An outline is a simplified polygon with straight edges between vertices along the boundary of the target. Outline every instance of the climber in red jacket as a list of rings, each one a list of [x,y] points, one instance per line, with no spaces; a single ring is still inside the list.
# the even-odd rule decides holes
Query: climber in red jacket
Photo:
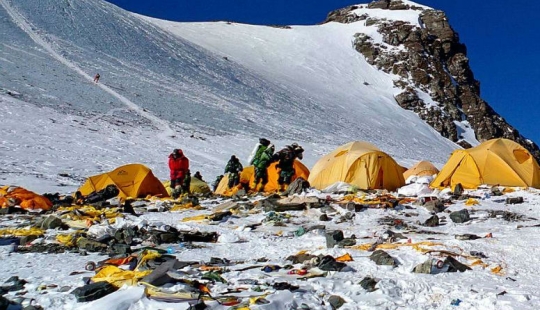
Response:
[[[183,153],[182,149],[175,149],[169,156],[170,179],[171,181],[170,186],[173,191],[175,190],[176,186],[182,186],[184,178],[186,174],[189,169],[189,160]]]

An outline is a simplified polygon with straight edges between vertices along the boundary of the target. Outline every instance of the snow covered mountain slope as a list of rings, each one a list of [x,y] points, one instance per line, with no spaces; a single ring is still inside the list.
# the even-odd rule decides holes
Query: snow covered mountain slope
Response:
[[[291,90],[307,97],[324,107],[325,111],[321,114],[312,115],[315,121],[326,120],[336,115],[332,122],[337,122],[345,126],[346,135],[378,143],[384,149],[390,149],[393,154],[402,154],[392,150],[396,147],[410,148],[402,144],[403,132],[407,134],[413,156],[417,154],[414,150],[434,143],[430,141],[421,146],[423,140],[428,140],[432,133],[421,124],[416,116],[400,108],[395,102],[394,96],[397,92],[392,85],[393,76],[376,69],[351,47],[351,41],[355,33],[365,29],[361,24],[329,24],[313,26],[296,26],[288,28],[281,28],[240,24],[224,22],[212,23],[178,23],[142,17],[175,34],[180,38],[189,40],[213,52],[263,75],[271,80],[278,81]]]
[[[129,162],[142,162],[149,165],[160,178],[167,178],[166,156],[172,148],[181,147],[191,159],[193,171],[199,170],[209,179],[220,173],[228,157],[234,153],[246,158],[258,136],[266,136],[273,140],[278,148],[293,141],[303,144],[307,150],[305,162],[309,167],[323,154],[338,145],[353,140],[368,140],[406,164],[425,158],[442,164],[456,145],[441,136],[413,113],[400,108],[393,98],[392,75],[376,70],[351,48],[351,34],[358,30],[356,24],[335,24],[287,29],[222,23],[190,24],[171,24],[142,18],[103,1],[89,0],[0,0],[0,103],[5,121],[1,122],[0,166],[3,173],[1,183],[15,183],[38,190],[73,190],[84,176],[104,171]],[[100,83],[94,84],[91,77],[98,71],[101,75]]]

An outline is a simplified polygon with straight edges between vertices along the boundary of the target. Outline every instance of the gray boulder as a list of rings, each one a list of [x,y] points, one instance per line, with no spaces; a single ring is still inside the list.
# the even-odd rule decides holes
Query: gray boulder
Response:
[[[326,244],[327,248],[332,248],[336,245],[341,241],[344,240],[344,236],[342,231],[340,230],[334,230],[332,231],[327,231],[325,235],[326,239]]]
[[[435,199],[430,201],[429,201],[424,204],[423,207],[427,209],[428,211],[432,212],[437,213],[441,212],[445,210],[445,207],[443,202],[437,199]]]
[[[376,289],[375,287],[378,282],[378,281],[373,278],[366,276],[361,280],[360,284],[366,291],[371,292],[375,291]]]
[[[338,309],[346,303],[346,302],[342,297],[335,295],[333,295],[329,297],[328,302],[331,305],[332,309]]]
[[[397,266],[397,262],[394,258],[384,251],[382,250],[376,250],[371,254],[369,258],[378,265],[384,265]]]
[[[470,220],[470,216],[468,211],[467,209],[464,209],[450,213],[450,217],[453,222],[456,223],[464,223]]]
[[[439,225],[439,217],[436,215],[434,215],[432,216],[424,222],[424,226],[431,227],[435,227]]]

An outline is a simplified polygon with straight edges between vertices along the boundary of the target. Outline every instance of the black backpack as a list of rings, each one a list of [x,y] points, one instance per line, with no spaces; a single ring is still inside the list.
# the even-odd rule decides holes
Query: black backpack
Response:
[[[116,185],[112,184],[108,185],[103,189],[99,191],[95,192],[93,192],[87,196],[86,195],[85,202],[88,203],[93,203],[103,201],[116,197],[120,192]]]

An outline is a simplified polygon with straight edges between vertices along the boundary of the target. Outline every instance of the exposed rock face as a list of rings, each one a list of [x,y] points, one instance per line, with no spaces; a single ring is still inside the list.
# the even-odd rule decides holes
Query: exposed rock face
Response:
[[[351,15],[351,11],[355,10],[359,7],[355,5],[353,5],[348,7],[330,12],[327,17],[327,20],[330,19],[333,21],[343,23],[350,23],[358,21],[365,20],[367,17],[367,15],[363,15],[359,16],[353,13]]]
[[[420,27],[403,21],[394,21],[377,19],[364,14],[360,16],[353,12],[360,6],[352,6],[331,12],[324,22],[350,23],[365,20],[365,25],[377,27],[383,38],[383,44],[374,42],[374,40],[364,33],[356,33],[353,43],[354,48],[366,58],[367,62],[388,73],[393,73],[401,78],[393,83],[404,91],[394,98],[400,106],[413,111],[444,136],[464,147],[471,146],[460,137],[456,122],[467,120],[480,142],[499,137],[513,140],[527,148],[536,158],[540,160],[540,151],[537,145],[524,137],[491,108],[480,96],[480,84],[475,78],[469,64],[466,46],[460,42],[458,34],[452,29],[444,12],[405,4],[399,0],[378,0],[366,5],[371,9],[406,10],[418,10]],[[416,88],[428,94],[437,105],[425,103],[417,93]]]

